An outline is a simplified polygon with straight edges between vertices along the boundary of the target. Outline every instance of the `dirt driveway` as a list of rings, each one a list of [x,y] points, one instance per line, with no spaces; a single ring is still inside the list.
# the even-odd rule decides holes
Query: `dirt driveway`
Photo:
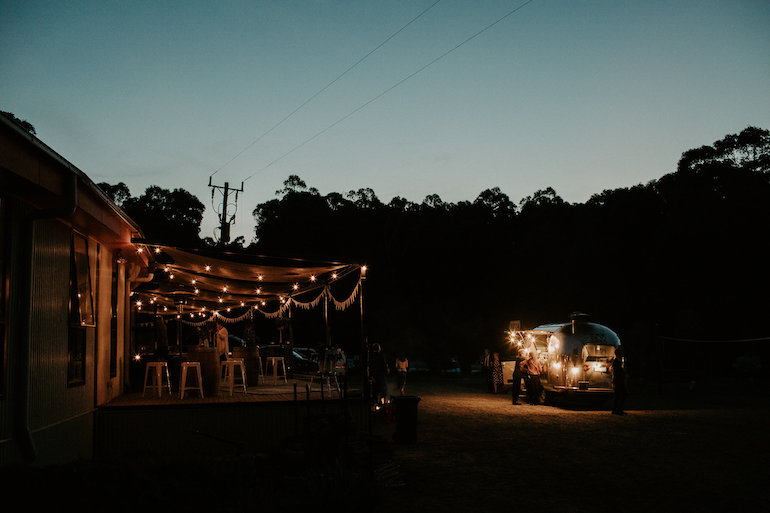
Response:
[[[473,512],[512,511],[671,511],[702,510],[746,511],[766,501],[769,422],[768,395],[744,397],[737,403],[728,395],[694,395],[685,391],[660,395],[631,390],[627,416],[612,416],[607,410],[511,404],[511,396],[486,394],[477,378],[411,380],[406,393],[421,397],[418,410],[418,442],[394,446],[393,461],[399,465],[401,486],[395,485],[386,489],[374,511],[454,511]],[[374,432],[388,438],[396,422],[383,420],[374,423]]]

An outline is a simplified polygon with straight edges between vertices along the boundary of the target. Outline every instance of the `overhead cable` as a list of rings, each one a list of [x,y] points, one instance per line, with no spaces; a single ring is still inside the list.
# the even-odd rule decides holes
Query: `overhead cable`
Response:
[[[377,95],[356,108],[330,125],[315,134],[274,160],[269,163],[243,180],[245,182],[260,172],[263,171],[325,133],[396,88],[442,59],[512,15],[535,0],[528,0],[495,21],[480,30],[453,47],[384,90]]]
[[[362,62],[383,46],[440,2],[442,0],[437,0],[429,6],[370,51],[358,60],[339,75],[308,98],[291,112],[258,137],[224,164],[214,171],[210,176],[214,175],[232,162],[250,148],[281,125],[314,99],[356,67]]]

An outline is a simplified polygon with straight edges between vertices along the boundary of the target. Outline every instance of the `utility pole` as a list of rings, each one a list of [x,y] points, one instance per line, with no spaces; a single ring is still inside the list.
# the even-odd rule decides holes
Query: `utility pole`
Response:
[[[211,176],[209,179],[209,185],[212,189],[212,201],[213,201],[216,189],[222,189],[223,191],[222,209],[219,213],[220,229],[220,236],[219,245],[226,245],[230,240],[230,224],[234,221],[235,213],[228,219],[228,203],[229,195],[234,192],[235,194],[235,203],[237,206],[237,197],[239,192],[243,192],[243,183],[242,181],[240,189],[230,188],[229,182],[225,182],[223,186],[212,185]]]

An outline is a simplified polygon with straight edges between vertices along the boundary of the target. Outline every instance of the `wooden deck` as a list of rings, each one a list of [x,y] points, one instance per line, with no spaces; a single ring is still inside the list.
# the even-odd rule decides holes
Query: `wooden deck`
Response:
[[[254,402],[318,401],[340,399],[340,393],[336,386],[329,387],[324,384],[323,389],[318,380],[314,380],[311,386],[310,379],[290,379],[285,382],[281,379],[274,381],[270,378],[266,378],[266,382],[255,386],[251,385],[246,387],[246,392],[243,391],[243,386],[235,385],[231,396],[226,388],[218,390],[217,395],[201,397],[198,391],[185,390],[185,397],[181,400],[179,391],[172,388],[171,395],[167,390],[163,390],[159,397],[157,391],[135,392],[126,393],[107,403],[105,407],[145,406],[152,405],[233,403]],[[360,397],[361,393],[360,383],[350,383],[346,391],[346,397]]]
[[[199,393],[186,391],[184,399],[180,399],[179,392],[173,389],[171,396],[166,389],[159,398],[156,391],[127,393],[100,407],[97,414],[97,437],[94,451],[101,458],[196,458],[268,451],[281,447],[288,439],[304,436],[320,418],[323,424],[342,422],[357,429],[368,429],[369,409],[361,393],[360,381],[348,384],[346,396],[324,385],[323,392],[319,382],[299,379],[273,381],[267,377],[267,382],[247,387],[246,392],[235,387],[232,396],[225,390],[219,390],[216,396],[200,397]]]

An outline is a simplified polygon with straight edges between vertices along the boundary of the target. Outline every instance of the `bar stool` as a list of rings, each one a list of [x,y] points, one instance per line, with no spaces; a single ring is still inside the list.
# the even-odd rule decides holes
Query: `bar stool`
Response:
[[[266,357],[266,363],[265,368],[266,374],[270,369],[272,364],[273,376],[273,382],[277,382],[277,371],[278,363],[282,364],[281,365],[283,377],[285,382],[287,382],[285,364],[284,357]]]
[[[161,395],[163,387],[163,370],[165,370],[166,386],[168,387],[169,395],[171,395],[171,387],[168,366],[165,361],[161,361],[157,362],[147,362],[142,396],[144,396],[147,389],[157,389],[159,399]],[[150,385],[147,384],[148,378],[150,378]]]
[[[204,397],[202,385],[202,374],[200,362],[182,362],[181,367],[180,392],[180,399],[183,399],[186,390],[198,390],[202,399]],[[191,368],[198,372],[193,373],[197,379],[197,386],[187,386],[187,371]]]
[[[247,390],[245,369],[244,358],[230,358],[222,362],[221,367],[224,383],[220,386],[223,388],[229,388],[229,395],[233,396],[233,391],[235,383],[235,366],[239,367],[240,371],[240,385],[242,385],[245,394]]]

